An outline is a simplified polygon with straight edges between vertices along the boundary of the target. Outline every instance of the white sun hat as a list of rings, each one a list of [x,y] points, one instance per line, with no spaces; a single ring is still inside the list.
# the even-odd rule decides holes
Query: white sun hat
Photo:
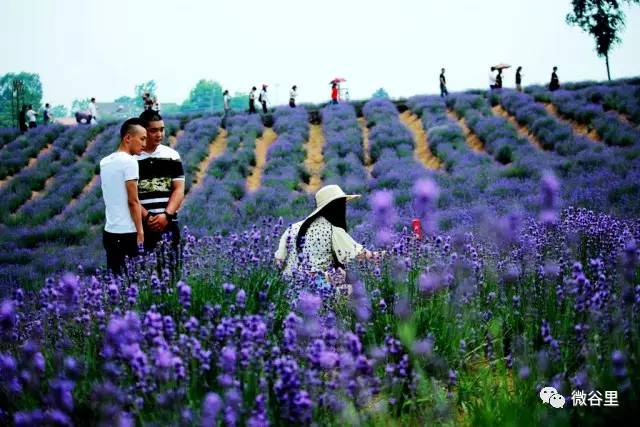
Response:
[[[305,220],[308,219],[316,214],[330,203],[335,200],[343,198],[347,201],[355,199],[361,197],[360,195],[350,194],[345,194],[344,191],[337,185],[333,184],[331,185],[327,185],[318,190],[315,195],[316,205],[316,209],[312,213],[307,216]]]

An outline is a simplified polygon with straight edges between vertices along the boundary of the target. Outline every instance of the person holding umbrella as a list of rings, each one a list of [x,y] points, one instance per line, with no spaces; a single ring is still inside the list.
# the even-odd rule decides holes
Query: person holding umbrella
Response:
[[[494,89],[496,88],[496,84],[495,67],[492,66],[490,69],[489,78],[490,85],[490,89]]]
[[[335,80],[332,84],[331,97],[331,104],[338,104],[339,95],[338,84]]]
[[[492,84],[490,84],[491,89],[501,89],[503,85],[502,73],[503,69],[506,69],[512,67],[509,65],[504,63],[500,63],[492,67],[491,68],[490,80]],[[494,78],[493,73],[496,69],[498,73]]]

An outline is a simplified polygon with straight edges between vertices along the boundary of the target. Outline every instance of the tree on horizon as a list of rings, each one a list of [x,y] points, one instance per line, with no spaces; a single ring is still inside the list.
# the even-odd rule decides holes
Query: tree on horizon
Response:
[[[622,3],[625,2],[629,4],[640,4],[640,0],[572,0],[573,11],[566,16],[566,20],[568,24],[577,26],[595,38],[597,56],[605,58],[608,80],[611,81],[611,77],[609,55],[613,47],[622,41],[619,35],[625,26],[625,15],[622,9]]]

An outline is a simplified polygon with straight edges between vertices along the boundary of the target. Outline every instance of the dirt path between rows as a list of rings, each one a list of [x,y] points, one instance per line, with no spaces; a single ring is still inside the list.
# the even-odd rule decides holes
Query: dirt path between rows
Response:
[[[467,125],[465,120],[463,117],[459,117],[454,111],[448,109],[447,115],[450,119],[457,122],[462,129],[464,134],[466,143],[473,151],[486,154],[483,143],[476,134],[471,131]]]
[[[373,168],[372,160],[370,156],[369,137],[369,131],[366,120],[362,117],[358,118],[358,122],[362,130],[363,138],[363,151],[364,165],[367,171],[368,177],[370,180],[372,177],[371,172]]]
[[[53,144],[49,143],[48,145],[43,148],[37,153],[35,157],[30,158],[26,166],[20,169],[15,173],[4,178],[0,180],[0,189],[9,183],[17,174],[21,173],[25,169],[33,167],[36,163],[41,155],[44,155],[49,152],[52,148]]]
[[[425,132],[420,118],[409,110],[408,110],[399,115],[401,122],[412,132],[415,146],[415,150],[414,155],[423,165],[426,168],[436,170],[441,168],[441,162],[437,157],[433,155],[429,148],[426,132]]]
[[[227,130],[220,128],[217,137],[209,144],[207,157],[199,163],[196,174],[192,179],[192,185],[189,191],[190,193],[197,189],[203,182],[208,168],[212,161],[226,151],[227,141]]]
[[[556,106],[550,103],[543,103],[544,107],[548,113],[553,117],[559,121],[568,125],[572,128],[573,132],[579,135],[584,136],[596,142],[603,142],[596,130],[584,124],[578,122],[574,120],[566,118],[561,114]]]
[[[323,149],[325,141],[321,126],[316,124],[310,125],[309,140],[304,145],[307,155],[304,164],[306,169],[310,175],[310,179],[309,184],[302,183],[302,186],[305,191],[309,193],[314,193],[322,186],[321,175],[324,166]]]
[[[526,139],[539,150],[544,150],[539,140],[526,126],[522,125],[500,105],[497,105],[491,108],[495,115],[505,118],[516,130],[518,134],[521,138]]]
[[[251,192],[255,191],[260,188],[262,172],[266,163],[267,152],[269,147],[273,144],[277,137],[276,133],[270,128],[265,128],[262,136],[256,140],[255,151],[256,164],[253,168],[249,177],[247,177],[246,188]]]

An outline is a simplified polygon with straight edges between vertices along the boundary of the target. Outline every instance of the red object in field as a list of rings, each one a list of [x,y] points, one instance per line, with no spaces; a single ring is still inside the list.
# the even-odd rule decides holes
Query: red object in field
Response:
[[[416,218],[415,217],[412,221],[412,227],[414,234],[417,239],[421,239],[422,237],[422,227],[420,219]]]

